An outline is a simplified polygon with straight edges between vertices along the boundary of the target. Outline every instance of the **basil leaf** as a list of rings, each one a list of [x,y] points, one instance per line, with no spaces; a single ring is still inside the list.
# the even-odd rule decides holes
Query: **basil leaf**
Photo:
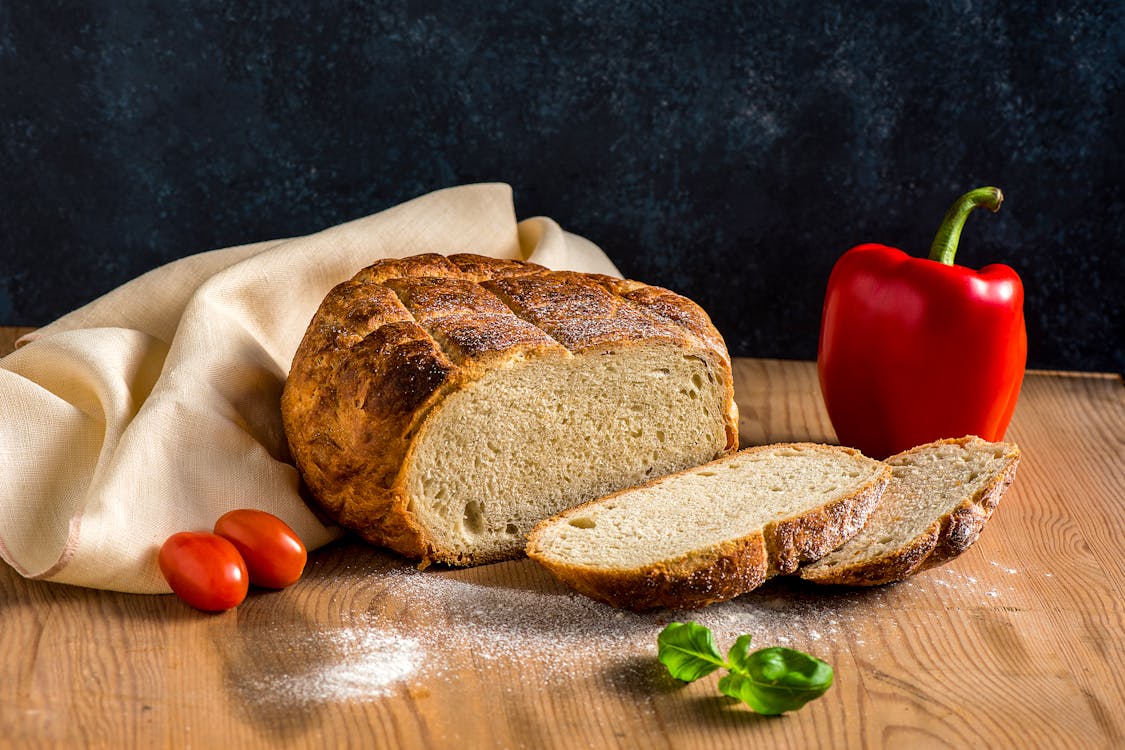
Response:
[[[727,659],[729,663],[729,667],[732,671],[746,673],[748,668],[747,663],[749,656],[749,649],[751,641],[751,635],[743,635],[738,637],[728,652]]]
[[[668,670],[673,677],[685,682],[691,682],[712,672],[721,667],[726,666],[715,644],[713,636],[709,629],[694,622],[681,623],[675,622],[665,627],[658,636],[658,659]]]
[[[718,687],[724,694],[743,701],[759,714],[774,715],[799,709],[808,702],[824,694],[833,682],[833,671],[830,665],[808,654],[783,647],[771,647],[738,657],[737,668],[732,666],[732,673],[720,679]]]

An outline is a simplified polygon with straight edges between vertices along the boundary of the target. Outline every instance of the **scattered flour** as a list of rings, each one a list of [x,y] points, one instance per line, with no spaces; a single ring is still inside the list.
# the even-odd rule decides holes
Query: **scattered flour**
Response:
[[[287,642],[286,653],[288,663],[285,670],[271,673],[263,672],[242,687],[279,705],[294,705],[369,699],[384,695],[399,682],[413,675],[423,663],[424,653],[417,640],[374,628],[348,627],[333,629],[318,629],[304,634],[297,640]]]
[[[1001,568],[1002,570],[1010,575],[1018,574],[1019,573],[1018,569],[1006,567],[1001,563],[997,561],[990,561],[990,565],[994,567]]]
[[[751,633],[754,647],[785,645],[828,658],[831,650],[846,643],[853,651],[868,646],[862,635],[874,622],[881,629],[896,629],[895,612],[901,605],[901,588],[924,595],[928,586],[944,592],[941,596],[982,595],[981,604],[988,607],[1000,595],[997,587],[979,592],[978,579],[942,567],[893,587],[860,590],[820,588],[797,581],[776,580],[745,596],[697,610],[638,613],[618,610],[568,590],[527,560],[499,565],[511,566],[502,577],[476,569],[419,571],[403,562],[356,577],[372,587],[370,603],[341,609],[344,627],[290,630],[277,634],[287,652],[286,667],[279,673],[259,674],[250,688],[258,695],[270,694],[279,705],[312,705],[323,702],[372,700],[407,687],[442,678],[449,652],[469,653],[480,670],[534,662],[536,678],[548,684],[562,684],[598,672],[630,679],[628,665],[649,665],[656,652],[656,636],[668,622],[692,620],[710,628],[721,651],[726,649],[740,634]]]
[[[801,584],[771,583],[754,593],[698,610],[639,613],[618,610],[553,584],[544,577],[539,588],[514,588],[465,580],[461,571],[419,571],[402,567],[385,574],[380,596],[408,605],[410,624],[393,625],[397,631],[437,657],[420,669],[419,676],[437,676],[441,674],[440,652],[452,648],[468,649],[483,668],[496,661],[515,663],[533,660],[546,682],[566,682],[591,671],[591,665],[603,666],[655,657],[657,633],[670,622],[692,620],[710,628],[723,651],[741,634],[752,633],[754,646],[785,645],[821,653],[859,628],[855,618],[870,618],[873,607],[888,608],[882,591],[824,593]],[[374,627],[390,627],[376,612],[371,623]],[[528,562],[508,565],[534,565]]]

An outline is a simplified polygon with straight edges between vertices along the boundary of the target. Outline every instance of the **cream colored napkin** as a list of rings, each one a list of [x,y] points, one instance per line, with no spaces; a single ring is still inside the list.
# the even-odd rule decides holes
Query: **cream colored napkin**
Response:
[[[313,313],[331,287],[378,259],[427,252],[471,252],[505,258],[526,258],[552,268],[620,275],[600,249],[543,217],[516,222],[510,187],[489,183],[453,188],[429,194],[382,212],[305,237],[222,249],[185,258],[149,272],[25,338],[17,351],[0,360],[0,555],[24,576],[127,592],[167,592],[156,564],[156,552],[165,538],[180,530],[209,530],[222,512],[243,506],[268,510],[288,522],[312,550],[338,536],[338,530],[322,525],[299,497],[297,471],[287,462],[278,401],[293,355]]]

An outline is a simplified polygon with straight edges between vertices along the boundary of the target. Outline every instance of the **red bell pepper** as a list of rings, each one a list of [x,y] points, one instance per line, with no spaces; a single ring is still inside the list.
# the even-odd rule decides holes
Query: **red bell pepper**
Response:
[[[998,263],[977,271],[952,263],[967,215],[980,205],[997,212],[1004,197],[997,188],[980,188],[963,195],[947,213],[927,258],[914,258],[897,249],[875,244],[860,245],[846,252],[833,267],[827,286],[818,347],[818,373],[825,403],[839,441],[878,459],[936,439],[974,434],[987,440],[1001,440],[1015,409],[1027,360],[1022,284],[1014,269]]]

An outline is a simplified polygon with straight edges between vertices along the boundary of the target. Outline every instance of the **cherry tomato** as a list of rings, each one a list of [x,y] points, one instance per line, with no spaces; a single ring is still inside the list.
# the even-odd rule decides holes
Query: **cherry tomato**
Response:
[[[169,537],[159,550],[158,561],[161,572],[175,594],[194,608],[205,611],[223,611],[233,608],[243,601],[248,591],[249,579],[246,565],[235,546],[222,537],[206,532],[179,532]]]
[[[253,509],[241,509],[228,512],[217,520],[214,530],[216,534],[230,541],[242,555],[248,569],[251,583],[262,587],[278,589],[291,585],[301,577],[307,560],[307,551],[297,534],[279,518],[267,512]]]

